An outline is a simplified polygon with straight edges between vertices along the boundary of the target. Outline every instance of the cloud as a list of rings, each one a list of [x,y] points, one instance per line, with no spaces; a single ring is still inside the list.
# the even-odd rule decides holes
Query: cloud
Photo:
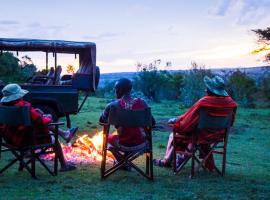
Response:
[[[244,25],[257,24],[266,17],[269,16],[270,2],[269,0],[220,0],[218,4],[213,8],[209,10],[210,15],[219,17],[234,16],[235,18],[235,23],[239,25]]]
[[[217,6],[212,10],[210,10],[210,13],[214,15],[221,16],[225,16],[228,11],[232,5],[233,3],[233,1],[231,0],[221,0]]]
[[[4,26],[11,25],[16,25],[21,24],[17,21],[13,20],[0,20],[0,25],[6,25]]]

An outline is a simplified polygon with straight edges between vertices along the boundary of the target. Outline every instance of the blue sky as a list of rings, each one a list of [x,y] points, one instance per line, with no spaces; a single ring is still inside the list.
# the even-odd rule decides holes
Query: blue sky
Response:
[[[79,0],[75,1],[63,0],[46,0],[41,1],[35,0],[0,0],[1,9],[0,20],[0,37],[10,37],[48,39],[56,39],[80,41],[89,41],[97,43],[97,62],[100,66],[102,72],[135,71],[137,62],[148,63],[156,59],[162,59],[163,65],[167,61],[173,62],[170,69],[185,69],[189,67],[192,60],[211,68],[220,67],[241,67],[266,65],[262,61],[262,55],[253,56],[249,54],[256,46],[256,36],[249,30],[269,27],[270,15],[270,0],[264,0],[145,0]],[[73,55],[60,55],[59,64],[65,65],[70,64],[78,65]],[[45,65],[45,56],[38,53],[26,53],[33,58],[35,63],[41,67]]]

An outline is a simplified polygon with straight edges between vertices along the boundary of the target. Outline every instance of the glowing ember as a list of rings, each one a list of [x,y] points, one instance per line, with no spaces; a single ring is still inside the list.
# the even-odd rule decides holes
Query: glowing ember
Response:
[[[103,160],[102,159],[102,154],[103,136],[103,132],[101,131],[96,134],[92,137],[90,137],[86,134],[78,138],[73,145],[67,145],[61,144],[66,160],[77,164],[88,164]],[[48,160],[52,160],[53,158],[53,154],[43,157],[43,159]],[[113,155],[108,152],[108,160],[113,160]]]

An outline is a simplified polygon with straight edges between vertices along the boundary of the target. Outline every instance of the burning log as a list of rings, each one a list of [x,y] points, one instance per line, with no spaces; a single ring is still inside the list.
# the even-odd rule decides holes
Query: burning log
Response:
[[[91,164],[102,160],[102,154],[103,136],[103,132],[101,131],[96,134],[92,137],[90,137],[86,134],[82,136],[81,136],[71,145],[67,145],[61,144],[63,152],[67,161],[72,162],[76,164]],[[42,158],[46,160],[52,160],[54,157],[53,153],[45,156]],[[109,157],[109,160],[113,161],[114,158],[112,154],[111,155],[110,153],[106,155]]]

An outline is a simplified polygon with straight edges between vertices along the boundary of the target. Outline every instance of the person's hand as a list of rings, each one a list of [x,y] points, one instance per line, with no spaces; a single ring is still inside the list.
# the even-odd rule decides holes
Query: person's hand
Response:
[[[50,114],[43,114],[43,117],[46,117],[52,120],[52,115]]]
[[[167,123],[170,125],[172,125],[176,123],[177,119],[178,118],[173,118],[169,119]]]
[[[44,115],[44,113],[41,109],[37,108],[35,109],[39,114]]]

